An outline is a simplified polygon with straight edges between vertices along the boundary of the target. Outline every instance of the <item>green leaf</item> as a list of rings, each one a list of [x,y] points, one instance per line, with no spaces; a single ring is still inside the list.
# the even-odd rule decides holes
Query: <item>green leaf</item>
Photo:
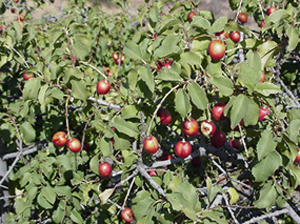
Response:
[[[260,182],[267,180],[268,177],[273,174],[276,170],[282,163],[281,161],[281,157],[278,152],[274,150],[275,151],[270,152],[266,157],[255,165],[252,169],[252,173],[257,181]]]
[[[103,157],[109,157],[112,153],[112,146],[109,139],[103,137],[100,141],[100,149],[102,153]]]
[[[299,42],[299,34],[300,36],[299,32],[296,27],[292,26],[289,26],[286,32],[287,35],[289,39],[288,42],[287,50],[290,51],[294,50],[297,46]]]
[[[85,57],[89,55],[91,47],[91,42],[88,38],[87,40],[87,36],[82,34],[78,34],[76,35],[75,36],[73,40],[72,51],[72,52],[75,56],[76,57],[80,59],[84,59]]]
[[[275,203],[277,196],[276,190],[274,186],[271,182],[267,183],[266,183],[260,191],[260,195],[258,200],[254,202],[254,206],[255,204],[258,208],[262,208],[265,209],[270,207],[275,204]]]
[[[154,53],[154,57],[156,57],[160,58],[169,56],[169,55],[178,53],[180,51],[180,47],[177,45],[181,38],[179,35],[171,34],[164,39],[160,47],[156,49],[156,50]]]
[[[156,79],[158,79],[168,81],[179,81],[183,79],[181,78],[179,72],[172,68],[171,69],[163,68],[163,71],[159,73],[156,77]]]
[[[187,115],[191,110],[190,100],[188,95],[187,94],[183,89],[179,89],[176,94],[175,99],[175,105],[176,109],[178,112],[182,117],[186,117]]]
[[[258,143],[257,146],[257,150],[258,160],[260,161],[264,158],[270,153],[274,150],[277,144],[273,139],[272,134],[269,130],[264,130],[261,134],[261,138],[260,138]]]
[[[79,224],[84,222],[80,214],[76,209],[75,207],[71,212],[70,217],[72,220],[73,221],[76,223],[80,223]]]
[[[297,137],[299,136],[300,126],[300,119],[295,119],[290,121],[288,126],[286,130],[288,134],[289,139],[296,143],[297,141]]]
[[[241,94],[237,96],[235,100],[231,110],[230,113],[231,129],[234,129],[239,123],[245,115],[245,114],[247,110],[248,103],[248,99],[245,95]]]
[[[257,103],[251,98],[248,98],[247,107],[247,109],[245,115],[243,119],[244,123],[245,126],[254,125],[256,125],[258,121],[259,113],[259,107]]]
[[[202,28],[205,30],[208,30],[210,27],[210,22],[206,19],[202,18],[204,17],[198,16],[194,16],[191,25],[195,27]]]
[[[267,64],[268,65],[269,62],[277,52],[279,48],[277,43],[275,41],[271,41],[269,40],[259,45],[258,49],[258,53],[259,53],[262,60],[261,63],[261,69],[263,70],[264,66],[265,68]]]
[[[268,96],[272,94],[277,94],[280,90],[280,88],[274,84],[269,82],[265,82],[263,83],[258,83],[255,88],[256,91],[261,94],[265,96]]]
[[[52,217],[53,221],[56,223],[60,223],[62,220],[64,216],[64,211],[59,207],[53,212]]]
[[[209,81],[219,89],[220,93],[224,95],[224,96],[228,96],[232,95],[233,91],[233,85],[232,81],[228,78],[222,77],[214,77],[209,79]]]
[[[46,209],[52,209],[53,207],[53,205],[52,205],[44,198],[42,194],[39,194],[37,198],[38,204],[42,207]]]
[[[227,22],[227,17],[221,17],[217,19],[209,30],[210,35],[211,34],[215,34],[213,33],[219,32],[225,29],[224,28],[224,27]]]
[[[28,80],[27,80],[25,84],[23,92],[23,96],[24,100],[31,99],[37,99],[38,97],[38,93],[40,89],[41,85],[41,83],[39,79],[37,78],[32,78]]]
[[[193,52],[185,52],[180,55],[180,60],[179,62],[183,63],[187,63],[191,65],[196,65],[201,64],[201,57],[200,55]]]
[[[182,182],[181,182],[179,186],[179,190],[182,194],[184,198],[188,201],[189,201],[189,208],[193,210],[195,210],[196,206],[198,202],[198,196],[196,192],[196,188],[191,184],[184,181]]]
[[[129,57],[133,59],[143,60],[143,55],[141,50],[139,46],[135,43],[131,42],[127,42],[125,45],[124,50],[123,48],[123,53]]]
[[[81,80],[80,81],[72,80],[71,79],[72,89],[72,95],[77,99],[79,99],[83,101],[86,101],[87,99],[90,95],[90,94],[87,90],[85,84],[85,82]]]
[[[198,83],[192,82],[187,85],[187,89],[191,98],[192,102],[196,105],[198,109],[204,110],[206,109],[208,104],[208,100],[205,93],[204,89],[197,84]]]
[[[140,118],[139,114],[139,110],[140,111],[136,105],[126,105],[122,108],[121,112],[122,114],[122,118],[125,119],[136,118]]]
[[[35,140],[36,136],[36,131],[29,122],[24,122],[20,127],[22,138],[27,142],[33,142]]]
[[[147,64],[147,66],[142,66],[138,69],[138,73],[142,79],[146,84],[151,92],[153,93],[155,88],[155,85],[153,75],[151,72],[150,68]]]
[[[201,216],[202,220],[209,219],[209,222],[207,223],[211,223],[211,221],[213,221],[217,223],[228,223],[226,219],[226,217],[223,212],[222,209],[223,208],[218,208],[220,209],[207,210],[203,210],[205,211],[201,212]]]
[[[46,200],[53,205],[55,203],[56,199],[56,194],[54,190],[51,186],[45,186],[41,189],[41,193]]]
[[[119,117],[115,117],[110,123],[111,128],[112,127],[115,127],[119,132],[124,133],[124,134],[134,138],[138,138],[137,137],[139,134],[138,127],[137,129],[137,124],[127,121],[126,121]]]
[[[287,11],[286,10],[278,9],[278,10],[274,12],[266,18],[266,22],[265,20],[266,25],[271,22],[272,23],[276,23],[284,19],[289,17],[289,15]]]

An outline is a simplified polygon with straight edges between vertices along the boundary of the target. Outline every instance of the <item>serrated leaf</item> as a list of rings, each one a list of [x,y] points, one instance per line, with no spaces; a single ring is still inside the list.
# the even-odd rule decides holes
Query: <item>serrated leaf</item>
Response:
[[[86,101],[87,99],[90,95],[86,88],[85,84],[86,83],[81,80],[79,81],[74,80],[71,80],[72,88],[72,95],[77,99],[79,99],[83,101]]]
[[[153,93],[155,88],[155,86],[153,74],[152,74],[149,66],[142,66],[138,69],[138,73],[142,79],[146,84],[151,92]]]
[[[22,138],[27,142],[33,142],[35,140],[36,136],[36,131],[29,122],[24,122],[20,127]]]
[[[192,102],[196,105],[198,109],[204,110],[206,109],[208,104],[208,100],[206,96],[205,92],[198,84],[193,82],[194,83],[190,83],[187,85],[187,89],[191,98]]]
[[[190,100],[188,95],[187,94],[183,89],[179,89],[176,94],[175,99],[175,107],[177,111],[182,117],[186,117],[187,115],[191,110]]]
[[[232,81],[228,78],[222,77],[214,77],[211,79],[209,79],[212,84],[218,87],[219,90],[221,94],[225,95],[223,96],[228,96],[232,95],[233,91],[233,85]]]
[[[277,144],[273,139],[272,134],[270,131],[266,130],[261,133],[261,137],[257,145],[257,150],[258,160],[260,161],[267,156],[268,156],[268,154],[274,150]]]
[[[267,179],[270,175],[274,174],[275,171],[281,164],[282,166],[281,157],[278,153],[278,152],[274,150],[275,151],[270,152],[268,156],[267,156],[255,165],[252,169],[252,173],[256,180],[256,181],[261,182],[267,180]]]

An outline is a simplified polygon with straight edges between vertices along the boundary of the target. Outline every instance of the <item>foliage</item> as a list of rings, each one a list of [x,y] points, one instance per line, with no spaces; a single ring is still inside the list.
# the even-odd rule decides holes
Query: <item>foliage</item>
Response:
[[[242,11],[254,16],[258,25],[264,18],[265,26],[257,30],[250,29],[247,24],[240,24],[237,19],[217,18],[210,12],[201,9],[200,1],[149,1],[140,7],[137,22],[126,13],[110,16],[98,8],[84,7],[84,1],[71,1],[70,6],[63,11],[63,16],[55,21],[43,20],[24,20],[25,28],[18,20],[8,24],[3,23],[0,40],[1,94],[0,132],[3,157],[11,168],[9,175],[10,204],[13,208],[6,217],[6,223],[121,223],[120,210],[131,206],[137,223],[229,223],[234,222],[251,223],[276,216],[282,220],[300,220],[292,211],[299,211],[298,192],[294,190],[300,183],[300,168],[294,161],[298,153],[300,124],[299,39],[299,5],[296,0],[243,1],[229,0],[230,6],[237,14]],[[193,118],[199,123],[204,120],[211,120],[211,109],[218,103],[225,103],[225,120],[215,123],[218,129],[226,133],[227,141],[219,150],[211,146],[210,139],[200,134],[188,137],[182,133],[182,124],[184,120]],[[82,149],[79,153],[73,153],[65,147],[57,147],[50,141],[56,131],[65,131],[69,137],[81,139]],[[220,39],[226,43],[226,56],[219,61],[212,61],[207,52],[208,43],[215,39]],[[182,140],[189,141],[193,148],[192,154],[185,159],[175,158],[174,149],[175,142]],[[150,155],[143,150],[143,139],[152,134],[159,140],[160,148],[156,154]],[[172,122],[168,125],[161,125],[156,112],[162,107],[168,109],[172,115]],[[110,80],[112,86],[108,94],[98,96],[95,85],[102,79]],[[113,165],[113,172],[110,178],[100,178],[98,165],[105,161]],[[222,32],[239,31],[243,33],[239,44],[215,34]],[[263,121],[258,121],[260,105],[272,111]],[[240,139],[243,145],[242,150],[235,150],[228,142],[235,138]],[[265,9],[274,4],[278,10],[267,17]],[[159,160],[164,153],[172,154],[173,160]],[[186,17],[193,9],[196,13],[191,24]],[[8,6],[21,3],[2,3],[2,14]],[[24,80],[23,73],[35,75],[32,79]],[[158,62],[170,63],[171,67],[160,67]],[[119,61],[112,58],[113,52],[119,54]],[[156,176],[149,176],[149,170],[155,170]],[[266,80],[261,82],[262,71],[266,74]],[[28,9],[24,18],[32,18]],[[200,158],[200,166],[192,162]],[[37,1],[37,7],[46,3]],[[91,147],[87,150],[83,149],[84,145]],[[121,55],[125,55],[125,60],[121,61]]]

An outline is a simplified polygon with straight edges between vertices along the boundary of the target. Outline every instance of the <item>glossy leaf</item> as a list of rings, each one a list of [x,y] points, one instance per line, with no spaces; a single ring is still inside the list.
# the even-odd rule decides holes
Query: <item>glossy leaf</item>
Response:
[[[186,117],[187,115],[191,110],[191,106],[189,101],[190,101],[189,97],[185,91],[181,89],[179,89],[176,94],[175,101],[175,107],[178,112],[182,117]]]

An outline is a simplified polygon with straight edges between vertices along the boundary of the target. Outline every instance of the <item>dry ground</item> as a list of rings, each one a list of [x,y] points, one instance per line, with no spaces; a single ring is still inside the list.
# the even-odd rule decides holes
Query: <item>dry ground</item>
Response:
[[[217,18],[222,16],[226,16],[230,18],[234,17],[235,15],[229,7],[228,0],[202,0],[200,5],[199,10],[208,10],[212,12]],[[33,14],[33,19],[38,19],[42,17],[47,17],[51,15],[59,15],[60,13],[61,7],[66,7],[68,0],[55,0],[55,4],[51,4],[49,0],[44,0],[48,3],[42,8],[37,8]],[[104,12],[111,14],[117,13],[121,11],[116,5],[109,0],[95,0],[93,1],[100,4]],[[144,0],[130,0],[130,12],[133,14],[137,14],[137,9],[141,4],[145,4]],[[16,14],[11,13],[8,9],[5,14],[2,16],[2,20],[4,20],[8,22],[12,21],[16,18]],[[253,19],[250,15],[248,24],[252,28],[257,28],[256,24],[255,24]],[[28,0],[25,4],[32,5],[32,0]],[[87,6],[92,6],[92,3],[88,3]],[[185,0],[180,0],[183,1]]]

